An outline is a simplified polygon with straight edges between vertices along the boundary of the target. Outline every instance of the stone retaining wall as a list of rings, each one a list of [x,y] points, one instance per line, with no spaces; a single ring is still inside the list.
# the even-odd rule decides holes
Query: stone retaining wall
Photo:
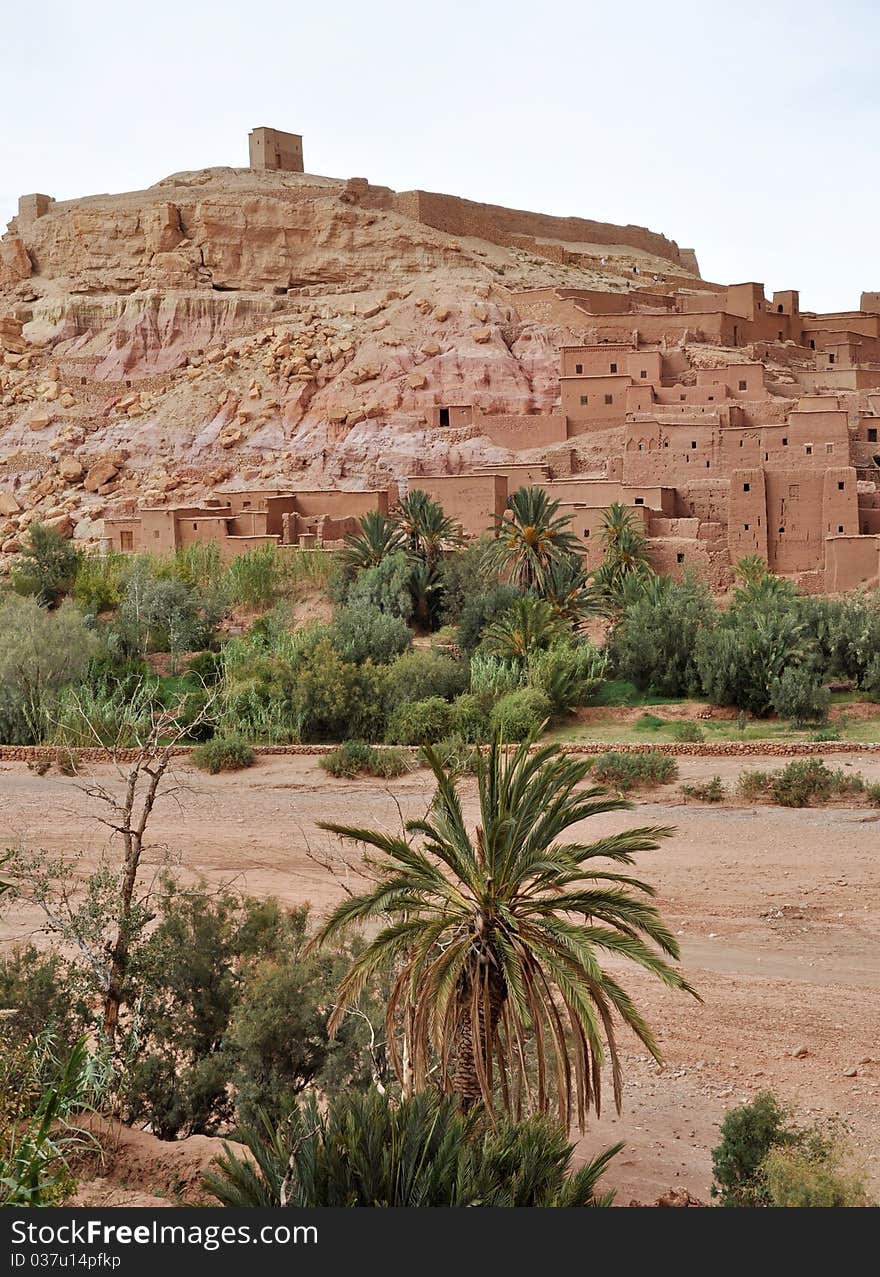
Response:
[[[818,756],[834,753],[880,753],[880,742],[854,742],[841,740],[825,742],[773,742],[767,741],[624,743],[592,742],[561,743],[561,752],[568,754],[597,755],[610,752],[623,753],[647,753],[652,751],[668,755],[703,757],[745,757],[756,756],[775,757]],[[7,746],[0,746],[0,762],[53,762],[67,750],[53,746]],[[334,744],[288,744],[284,745],[257,745],[253,747],[256,755],[291,755],[322,756],[333,752],[338,746]],[[129,762],[136,760],[139,751],[135,749],[119,750],[115,755],[106,749],[88,747],[71,751],[80,762]],[[174,746],[173,756],[187,757],[194,746]]]

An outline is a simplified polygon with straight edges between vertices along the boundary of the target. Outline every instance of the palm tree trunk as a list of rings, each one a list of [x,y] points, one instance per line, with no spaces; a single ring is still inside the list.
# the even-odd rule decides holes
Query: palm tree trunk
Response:
[[[484,1096],[479,1073],[491,1079],[491,1065],[502,1007],[506,997],[506,990],[503,979],[497,969],[492,965],[486,974],[485,967],[478,968],[460,989],[455,1058],[452,1085],[462,1110],[466,1111],[489,1096]],[[473,978],[485,979],[484,992],[478,1003],[476,1027],[473,1021]],[[478,1058],[482,1063],[482,1071],[478,1067]]]

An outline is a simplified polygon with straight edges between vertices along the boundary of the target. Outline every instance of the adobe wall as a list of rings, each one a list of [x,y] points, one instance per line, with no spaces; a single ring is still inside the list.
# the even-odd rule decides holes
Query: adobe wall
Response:
[[[508,482],[505,476],[493,472],[489,474],[470,474],[450,476],[414,476],[409,479],[409,490],[419,489],[428,493],[461,528],[465,536],[480,537],[493,527],[493,515],[501,516],[506,506],[508,494]]]
[[[880,314],[880,292],[875,291],[871,292],[862,292],[861,295],[859,308],[861,311],[872,312]]]
[[[258,127],[249,133],[249,161],[251,169],[265,171],[285,171],[302,173],[304,170],[302,140],[301,135],[296,135],[266,127]]]
[[[552,446],[566,441],[568,434],[565,414],[555,414],[543,415],[508,415],[496,414],[480,416],[473,421],[480,431],[499,446],[515,450],[520,450]]]
[[[845,536],[833,535],[826,540],[826,564],[824,588],[828,593],[843,593],[866,583],[880,581],[880,536]]]
[[[604,558],[604,547],[601,534],[603,529],[607,503],[590,505],[577,501],[560,501],[558,516],[571,517],[570,530],[582,543],[582,551],[584,567],[588,571],[595,570]],[[630,505],[628,510],[647,535],[649,515],[647,507]]]
[[[324,515],[334,518],[359,517],[373,510],[387,515],[389,504],[387,491],[361,491],[313,490],[294,492],[296,512],[305,517]],[[424,482],[420,480],[412,486],[424,487]]]
[[[393,202],[397,211],[446,233],[462,237],[475,237],[499,243],[498,236],[529,236],[578,244],[587,243],[606,246],[617,245],[632,247],[684,267],[679,246],[666,237],[639,226],[621,226],[574,217],[564,218],[476,202],[450,195],[417,190],[398,194]]]
[[[770,553],[768,548],[767,501],[765,473],[761,466],[735,470],[731,476],[728,491],[727,534],[729,559],[732,564],[749,555],[757,555],[769,563]]]

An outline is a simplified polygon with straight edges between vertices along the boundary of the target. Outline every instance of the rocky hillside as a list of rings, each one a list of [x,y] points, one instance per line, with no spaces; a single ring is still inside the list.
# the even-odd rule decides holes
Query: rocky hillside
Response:
[[[0,243],[0,565],[7,566],[29,521],[40,518],[85,541],[100,539],[104,513],[134,508],[138,503],[188,499],[223,481],[294,481],[304,486],[382,487],[416,473],[449,473],[512,457],[474,429],[432,430],[427,413],[436,404],[473,403],[490,412],[549,412],[557,398],[558,344],[585,336],[518,312],[516,291],[551,285],[629,289],[634,268],[698,286],[694,254],[649,231],[519,213],[418,192],[401,195],[358,179],[340,181],[296,174],[214,169],[174,175],[141,192],[90,198],[23,210]],[[602,454],[601,440],[580,441],[585,466]]]

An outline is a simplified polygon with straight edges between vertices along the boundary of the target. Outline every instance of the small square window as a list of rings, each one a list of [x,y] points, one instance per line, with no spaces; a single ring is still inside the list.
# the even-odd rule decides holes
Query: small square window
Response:
[[[154,530],[153,535],[154,539],[158,539],[160,535],[160,534],[159,530]]]
[[[838,482],[837,486],[839,491],[844,491],[845,489],[845,482],[843,481],[838,481]]]
[[[692,440],[691,443],[691,448],[692,450],[697,448],[697,441]]]
[[[604,401],[605,405],[609,405],[613,404],[613,395],[609,394],[604,394]]]
[[[810,347],[810,349],[815,350],[816,348],[816,344],[814,339],[811,339],[809,343]]]
[[[583,364],[576,364],[575,368],[576,374],[583,374]]]
[[[634,501],[634,505],[644,505],[644,497],[636,497]]]
[[[778,530],[780,535],[784,534],[785,532],[785,528],[784,526],[780,526]]]
[[[610,365],[610,372],[615,375],[618,371],[618,367],[617,363],[612,362]]]
[[[834,447],[833,443],[826,443],[826,454],[832,454],[834,450]]]
[[[679,564],[684,564],[685,556],[683,552],[678,552],[676,555],[676,562]]]
[[[664,448],[668,448],[669,444],[668,440],[664,440],[663,445]]]
[[[584,537],[589,537],[590,535],[590,529],[588,528],[584,528],[583,533]]]
[[[750,524],[746,522],[743,526],[745,531],[749,531],[750,529]]]
[[[829,353],[829,364],[834,364],[836,360],[836,355],[833,353]]]
[[[647,375],[647,370],[641,370],[640,373],[640,378],[642,379],[646,379],[648,374]]]
[[[788,443],[788,438],[783,436],[782,441],[782,445],[787,447]]]
[[[686,394],[681,392],[680,396],[680,400],[681,402],[685,402],[686,398]]]
[[[750,490],[750,483],[744,483],[743,486],[743,491],[745,492],[749,492]]]
[[[843,533],[844,531],[844,525],[838,525],[838,533]]]
[[[806,455],[812,455],[813,451],[813,445],[805,445],[805,451]]]
[[[580,405],[588,405],[588,395],[580,395]]]
[[[747,388],[747,381],[740,379],[738,385],[740,391],[745,391]]]
[[[867,442],[878,442],[878,432],[876,427],[869,427],[867,430]]]
[[[710,402],[714,402],[714,395],[710,395],[709,394],[708,399]]]

